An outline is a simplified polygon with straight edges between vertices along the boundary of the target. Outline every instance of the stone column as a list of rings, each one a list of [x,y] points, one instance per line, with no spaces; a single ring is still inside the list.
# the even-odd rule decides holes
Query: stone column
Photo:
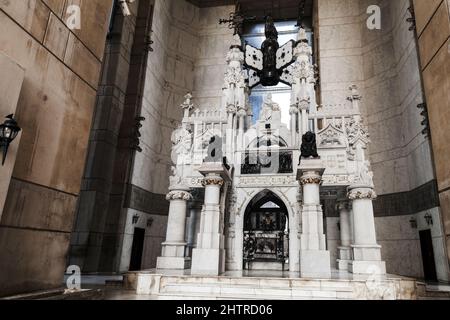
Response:
[[[376,198],[376,194],[372,187],[363,186],[350,186],[348,192],[348,198],[352,201],[353,215],[353,228],[354,242],[351,246],[353,254],[353,260],[349,264],[349,271],[355,274],[386,274],[386,269],[385,262],[381,260],[381,247],[377,243],[375,227],[375,222],[372,201]]]
[[[223,226],[223,214],[220,210],[220,206],[221,188],[226,181],[229,181],[228,170],[220,163],[205,163],[200,167],[199,172],[205,176],[203,183],[205,190],[205,198],[201,216],[200,229],[197,240],[197,245],[192,254],[192,261],[191,274],[196,275],[204,275],[217,276],[225,271],[225,256]]]
[[[186,256],[191,256],[192,250],[194,246],[195,240],[195,231],[197,219],[197,209],[193,206],[192,205],[189,209],[189,222],[187,228],[187,245]]]
[[[323,228],[323,213],[320,201],[320,185],[322,181],[322,176],[325,169],[320,159],[302,159],[299,167],[297,176],[303,191],[302,220],[301,245],[300,254],[300,271],[301,277],[306,277],[331,278],[331,269],[330,252],[326,250],[326,240]]]
[[[231,160],[232,158],[233,153],[234,149],[233,150],[234,130],[236,129],[234,126],[234,122],[236,110],[237,109],[233,106],[228,106],[227,111],[227,116],[226,147],[226,154],[227,158]]]
[[[301,137],[302,136],[309,131],[309,114],[308,112],[310,103],[310,99],[309,97],[305,97],[300,100],[299,105],[299,119],[300,117],[299,124],[301,129],[300,136]]]
[[[167,269],[176,270],[189,268],[190,264],[190,259],[185,256],[187,244],[185,240],[186,222],[187,201],[191,200],[192,196],[189,192],[189,188],[180,186],[172,187],[166,198],[170,202],[168,219],[166,236],[166,240],[162,245],[162,255],[157,260],[157,269]]]
[[[290,131],[291,129],[291,146],[295,148],[297,145],[297,129],[296,131],[297,125],[297,120],[298,110],[296,106],[292,106],[290,109],[291,122],[290,127],[291,125]]]
[[[350,204],[346,201],[340,201],[337,206],[340,216],[340,232],[341,244],[338,248],[338,253],[337,266],[338,270],[348,270],[348,266],[352,259],[351,246],[352,240],[350,214]]]
[[[247,114],[245,110],[244,109],[240,109],[237,115],[239,123],[238,124],[238,149],[245,148],[244,143],[244,137],[245,127],[244,129],[245,123],[245,118]]]

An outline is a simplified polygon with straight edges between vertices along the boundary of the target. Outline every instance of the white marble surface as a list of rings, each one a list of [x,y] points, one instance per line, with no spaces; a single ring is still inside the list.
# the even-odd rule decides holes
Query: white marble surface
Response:
[[[273,272],[250,272],[245,275],[241,273],[227,273],[221,277],[176,275],[167,271],[163,274],[150,271],[126,274],[125,281],[130,289],[134,289],[138,295],[155,295],[163,299],[179,298],[190,299],[200,298],[207,299],[222,299],[226,298],[243,299],[286,299],[303,300],[328,299],[373,300],[386,299],[390,300],[403,299],[417,299],[416,281],[410,279],[390,276],[370,277],[356,277],[346,272],[332,272],[332,279],[324,280],[311,278],[305,279],[290,277],[289,273]]]

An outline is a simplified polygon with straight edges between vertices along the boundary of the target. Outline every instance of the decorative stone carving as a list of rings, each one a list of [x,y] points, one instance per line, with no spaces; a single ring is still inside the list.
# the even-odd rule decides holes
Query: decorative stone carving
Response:
[[[355,181],[355,176],[353,175],[324,175],[323,178],[323,185],[349,185],[354,183]]]
[[[289,110],[290,115],[294,115],[299,113],[298,107],[297,109],[295,106],[291,106]]]
[[[273,102],[271,93],[265,96],[260,116],[260,120],[266,121],[270,121],[272,118],[274,112],[278,112],[280,111],[280,107],[277,103]]]
[[[363,123],[363,122],[362,118],[358,117],[353,117],[351,121],[349,123],[347,127],[347,135],[351,144],[355,144],[356,141],[359,140],[363,141],[367,145],[370,141],[370,135],[368,131],[368,129]]]
[[[170,186],[174,186],[179,185],[182,183],[182,174],[180,169],[174,166],[171,167],[172,174],[173,175],[169,177],[170,185]]]
[[[202,184],[203,186],[212,185],[216,185],[223,186],[224,182],[224,180],[222,178],[218,177],[207,177],[202,180]]]
[[[236,114],[237,112],[237,107],[233,105],[228,105],[226,109],[227,113],[232,114]]]
[[[345,147],[345,143],[344,141],[345,137],[344,131],[340,130],[331,124],[330,123],[327,127],[322,130],[317,134],[318,140],[318,146],[321,147]]]
[[[192,97],[193,97],[191,93],[189,93],[184,96],[184,101],[181,105],[180,107],[183,109],[185,113],[185,117],[188,117],[189,115],[189,111],[193,109],[194,107],[193,103],[191,101]]]
[[[372,173],[369,169],[370,163],[369,161],[364,161],[364,162],[360,164],[359,172],[357,181],[362,184],[373,188],[374,187],[373,176],[373,171]]]
[[[321,184],[322,180],[323,179],[319,176],[315,177],[303,177],[300,179],[300,183],[302,186],[308,184]]]
[[[346,131],[349,142],[349,147],[347,152],[348,154],[348,159],[352,161],[357,160],[361,161],[364,160],[363,149],[365,149],[370,142],[370,136],[367,127],[363,123],[363,119],[359,116],[355,116],[351,120],[346,127]]]
[[[189,192],[183,191],[174,190],[174,191],[169,192],[166,197],[166,200],[170,201],[173,200],[183,200],[188,201],[192,200],[192,196]]]
[[[352,101],[358,100],[358,101],[362,99],[362,97],[359,93],[358,88],[356,85],[351,85],[349,88],[350,92],[351,90],[351,95],[347,98],[348,100],[354,102]]]
[[[248,77],[247,71],[243,70],[244,54],[242,51],[242,44],[239,35],[235,35],[226,59],[228,65],[225,73],[223,90],[224,90],[225,105],[228,113],[235,114],[237,110],[241,108],[245,110],[247,109],[247,87],[246,80]]]
[[[347,196],[349,200],[366,199],[374,200],[377,198],[377,194],[376,193],[373,189],[367,188],[358,188],[350,191]]]
[[[308,111],[309,110],[310,102],[310,97],[305,97],[298,100],[298,109],[300,110],[304,110]]]
[[[172,150],[177,154],[183,154],[188,153],[191,151],[192,143],[192,135],[191,131],[187,129],[184,125],[180,125],[171,135],[171,139],[173,146]]]
[[[295,186],[297,180],[296,180],[294,176],[282,176],[279,175],[275,176],[265,176],[245,177],[241,177],[239,181],[239,186],[251,187],[264,186],[269,186],[273,187],[290,185]]]

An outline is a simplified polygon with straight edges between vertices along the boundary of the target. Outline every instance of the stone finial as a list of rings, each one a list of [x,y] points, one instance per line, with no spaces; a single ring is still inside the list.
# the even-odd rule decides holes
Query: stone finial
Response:
[[[242,41],[239,35],[237,34],[236,33],[233,37],[230,48],[239,47],[243,46],[242,45]]]
[[[349,101],[361,100],[362,97],[359,93],[359,91],[357,85],[351,85],[349,88],[350,92],[351,90],[351,94],[348,98]]]
[[[308,42],[308,39],[306,31],[304,28],[300,28],[298,33],[298,37],[297,37],[299,42]]]

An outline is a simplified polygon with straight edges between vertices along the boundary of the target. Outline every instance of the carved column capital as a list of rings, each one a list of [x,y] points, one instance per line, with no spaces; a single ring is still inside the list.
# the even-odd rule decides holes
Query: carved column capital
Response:
[[[203,186],[214,185],[223,186],[224,182],[224,180],[220,177],[206,177],[202,180],[202,184]]]
[[[307,184],[321,184],[322,180],[322,177],[319,175],[306,175],[300,178],[300,184],[303,186]]]
[[[294,115],[299,113],[299,111],[297,107],[295,106],[291,106],[289,111],[290,115]]]
[[[305,111],[309,110],[310,102],[310,98],[308,97],[309,98],[304,98],[299,100],[299,102],[298,107],[300,111],[307,110]]]
[[[233,115],[237,113],[237,107],[233,105],[232,106],[231,104],[227,106],[226,110],[228,114],[233,114]]]
[[[363,199],[374,200],[378,197],[377,196],[376,192],[371,188],[357,188],[353,189],[349,189],[347,196],[349,200],[361,200]]]
[[[245,109],[241,108],[240,108],[237,113],[238,118],[239,117],[243,117],[247,116],[247,111]]]
[[[192,200],[192,196],[189,192],[181,190],[172,190],[174,191],[170,191],[166,196],[166,200],[170,201],[175,200],[183,200],[188,201]]]

